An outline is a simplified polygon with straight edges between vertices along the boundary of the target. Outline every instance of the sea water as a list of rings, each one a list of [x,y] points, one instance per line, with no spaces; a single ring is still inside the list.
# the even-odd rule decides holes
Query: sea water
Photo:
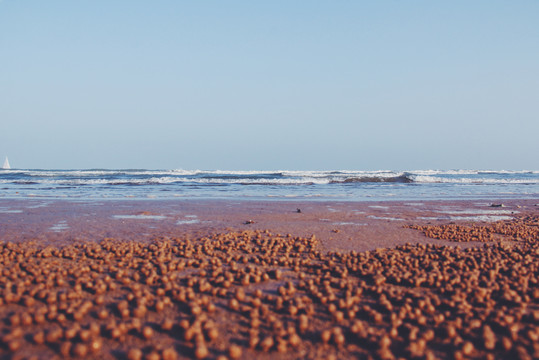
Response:
[[[357,171],[347,170],[325,171],[264,171],[184,170],[106,170],[102,169],[80,170],[32,170],[13,169],[0,171],[0,198],[16,198],[119,199],[165,199],[184,198],[193,199],[314,200],[363,201],[404,200],[442,200],[485,199],[492,201],[508,198],[539,199],[539,171],[422,170],[408,171]]]

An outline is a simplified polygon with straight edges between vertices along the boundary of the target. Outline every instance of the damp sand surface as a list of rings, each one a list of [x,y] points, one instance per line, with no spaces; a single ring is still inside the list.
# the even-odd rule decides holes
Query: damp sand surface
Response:
[[[324,250],[363,251],[402,245],[408,242],[433,243],[416,232],[403,228],[404,224],[421,224],[487,222],[509,219],[513,216],[537,212],[537,200],[507,200],[502,208],[492,207],[489,201],[427,201],[418,203],[402,202],[312,202],[199,200],[165,201],[160,200],[94,201],[44,201],[30,200],[3,200],[0,226],[3,241],[37,240],[47,244],[68,244],[74,241],[98,241],[110,237],[129,240],[146,241],[158,236],[178,236],[197,237],[232,230],[262,230],[269,229],[274,232],[304,236],[316,235]]]

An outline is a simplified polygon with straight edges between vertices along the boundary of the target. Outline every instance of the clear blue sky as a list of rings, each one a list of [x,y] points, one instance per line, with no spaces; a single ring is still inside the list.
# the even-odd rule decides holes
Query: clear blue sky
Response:
[[[12,167],[33,168],[272,169],[365,169],[538,169],[539,139],[539,1],[162,1],[84,1],[0,0],[0,157],[9,156]]]

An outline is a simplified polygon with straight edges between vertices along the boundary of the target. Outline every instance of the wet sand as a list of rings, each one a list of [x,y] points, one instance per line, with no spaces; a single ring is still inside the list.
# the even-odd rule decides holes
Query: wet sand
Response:
[[[80,202],[27,199],[0,202],[1,270],[2,297],[0,303],[1,357],[14,358],[86,357],[91,358],[244,358],[508,358],[537,358],[539,354],[539,309],[537,224],[537,200],[506,200],[501,208],[487,201],[421,202],[371,202],[131,201]]]
[[[491,207],[492,203],[487,201],[369,202],[299,202],[271,201],[263,202],[249,201],[183,200],[159,201],[155,200],[97,201],[25,200],[3,200],[0,204],[0,230],[4,241],[19,241],[34,239],[49,244],[67,244],[76,241],[99,241],[108,237],[126,240],[147,241],[159,236],[183,236],[194,238],[232,230],[270,230],[274,232],[302,236],[317,235],[322,250],[365,251],[405,244],[407,242],[433,243],[447,245],[451,243],[430,240],[413,230],[403,228],[403,225],[418,224],[466,223],[510,219],[513,215],[536,214],[539,209],[539,200],[506,200],[503,207]]]

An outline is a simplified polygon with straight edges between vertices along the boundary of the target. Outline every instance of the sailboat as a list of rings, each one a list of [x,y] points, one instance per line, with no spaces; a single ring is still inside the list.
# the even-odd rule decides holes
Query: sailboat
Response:
[[[11,169],[8,159],[8,157],[6,156],[2,169]]]

